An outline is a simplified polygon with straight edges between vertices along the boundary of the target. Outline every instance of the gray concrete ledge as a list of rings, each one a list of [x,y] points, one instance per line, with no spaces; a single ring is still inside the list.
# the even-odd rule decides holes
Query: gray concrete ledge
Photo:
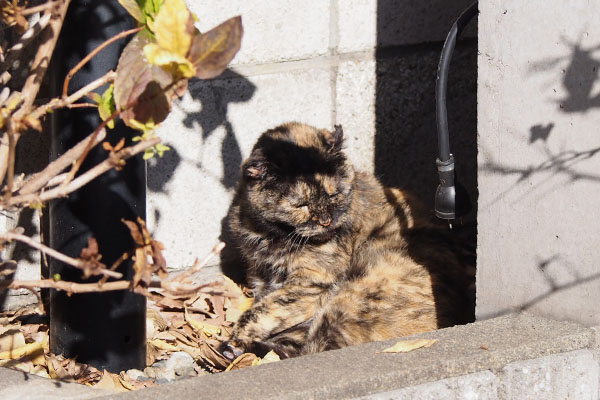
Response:
[[[507,316],[416,336],[440,339],[433,347],[403,354],[387,354],[378,352],[396,340],[372,343],[231,372],[180,381],[168,385],[127,393],[107,396],[102,399],[147,399],[166,398],[176,393],[179,400],[196,399],[201,394],[203,398],[238,399],[354,398],[364,396],[371,398],[404,398],[404,396],[383,396],[388,392],[420,385],[434,396],[447,390],[465,390],[465,382],[471,382],[473,391],[483,396],[487,393],[495,393],[502,398],[505,390],[502,385],[504,367],[518,361],[541,359],[541,363],[548,362],[546,356],[562,353],[576,354],[567,356],[568,360],[578,355],[577,350],[593,349],[595,345],[595,334],[593,330],[572,323],[553,321],[529,315]],[[590,384],[596,378],[596,385],[589,388],[597,394],[597,363],[594,372],[583,380]],[[520,381],[515,381],[516,367],[511,369],[513,382],[508,390],[513,394]],[[581,373],[581,359],[577,358],[577,373]],[[583,362],[589,361],[589,351],[584,351]],[[569,379],[568,374],[562,373],[562,378]],[[555,361],[564,364],[564,359]]]
[[[363,398],[367,399],[454,398],[498,398],[502,399],[527,397],[556,399],[575,394],[580,398],[598,399],[598,362],[594,357],[597,347],[595,330],[572,323],[555,321],[525,314],[507,316],[416,336],[439,339],[432,347],[403,354],[388,354],[379,352],[397,340],[378,342],[308,356],[241,370],[179,381],[165,385],[122,394],[108,394],[85,387],[56,383],[22,373],[0,368],[0,399],[49,398],[82,399],[86,398],[119,399],[123,400],[168,398],[176,394],[179,400],[203,398],[238,399]]]
[[[5,400],[79,400],[96,398],[105,395],[110,392],[105,390],[93,388],[78,384],[55,381],[26,373],[6,368],[0,368],[0,399]]]

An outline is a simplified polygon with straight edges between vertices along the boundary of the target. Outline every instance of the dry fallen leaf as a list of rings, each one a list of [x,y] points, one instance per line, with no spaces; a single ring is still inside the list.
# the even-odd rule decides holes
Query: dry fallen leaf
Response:
[[[236,358],[225,370],[226,371],[234,370],[243,368],[255,365],[254,362],[260,360],[255,354],[251,353],[244,353]]]
[[[179,347],[175,345],[170,344],[167,342],[163,340],[159,339],[153,339],[155,340],[151,340],[148,342],[160,350],[173,351],[179,351]]]
[[[421,348],[430,347],[439,340],[436,339],[414,339],[410,340],[401,340],[391,347],[385,349],[380,352],[387,353],[398,353],[409,352]]]
[[[266,364],[274,362],[280,361],[280,357],[279,356],[275,351],[271,350],[261,359],[260,358],[254,361],[252,365],[254,365],[253,366]]]
[[[120,382],[119,375],[113,374],[105,370],[104,369],[103,375],[99,382],[92,386],[97,388],[110,390],[120,392],[125,392],[130,391]]]
[[[17,328],[6,331],[0,335],[0,352],[13,351],[26,345],[25,340],[23,333]],[[4,359],[7,358],[15,358],[13,357],[0,357]]]

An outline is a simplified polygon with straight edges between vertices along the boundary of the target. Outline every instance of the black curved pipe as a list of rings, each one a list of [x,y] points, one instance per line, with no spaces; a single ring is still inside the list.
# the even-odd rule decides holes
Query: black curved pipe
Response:
[[[467,194],[463,187],[456,182],[454,158],[450,152],[448,126],[446,101],[447,97],[447,82],[450,63],[458,35],[460,34],[468,23],[478,12],[478,2],[476,1],[464,11],[452,26],[443,47],[438,69],[436,84],[436,116],[439,154],[436,161],[440,182],[435,195],[435,215],[441,219],[452,220],[467,212],[470,207],[470,202]]]
[[[471,19],[478,13],[478,2],[476,1],[463,12],[453,25],[447,37],[443,47],[439,64],[436,83],[436,113],[438,140],[439,156],[439,160],[443,162],[450,160],[448,125],[446,101],[447,95],[447,81],[451,58],[453,53],[457,38]]]

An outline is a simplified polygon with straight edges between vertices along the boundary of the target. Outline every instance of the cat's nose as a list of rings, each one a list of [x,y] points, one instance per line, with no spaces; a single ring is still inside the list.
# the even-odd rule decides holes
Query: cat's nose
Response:
[[[332,220],[331,217],[327,216],[328,217],[320,217],[318,218],[319,222],[322,226],[327,227],[331,224]]]

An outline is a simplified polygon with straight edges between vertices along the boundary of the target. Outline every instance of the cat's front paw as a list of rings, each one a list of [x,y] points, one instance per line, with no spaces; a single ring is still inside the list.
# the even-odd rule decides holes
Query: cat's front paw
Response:
[[[218,350],[221,354],[231,362],[241,355],[246,352],[246,346],[243,344],[233,340],[223,342],[219,345]]]

